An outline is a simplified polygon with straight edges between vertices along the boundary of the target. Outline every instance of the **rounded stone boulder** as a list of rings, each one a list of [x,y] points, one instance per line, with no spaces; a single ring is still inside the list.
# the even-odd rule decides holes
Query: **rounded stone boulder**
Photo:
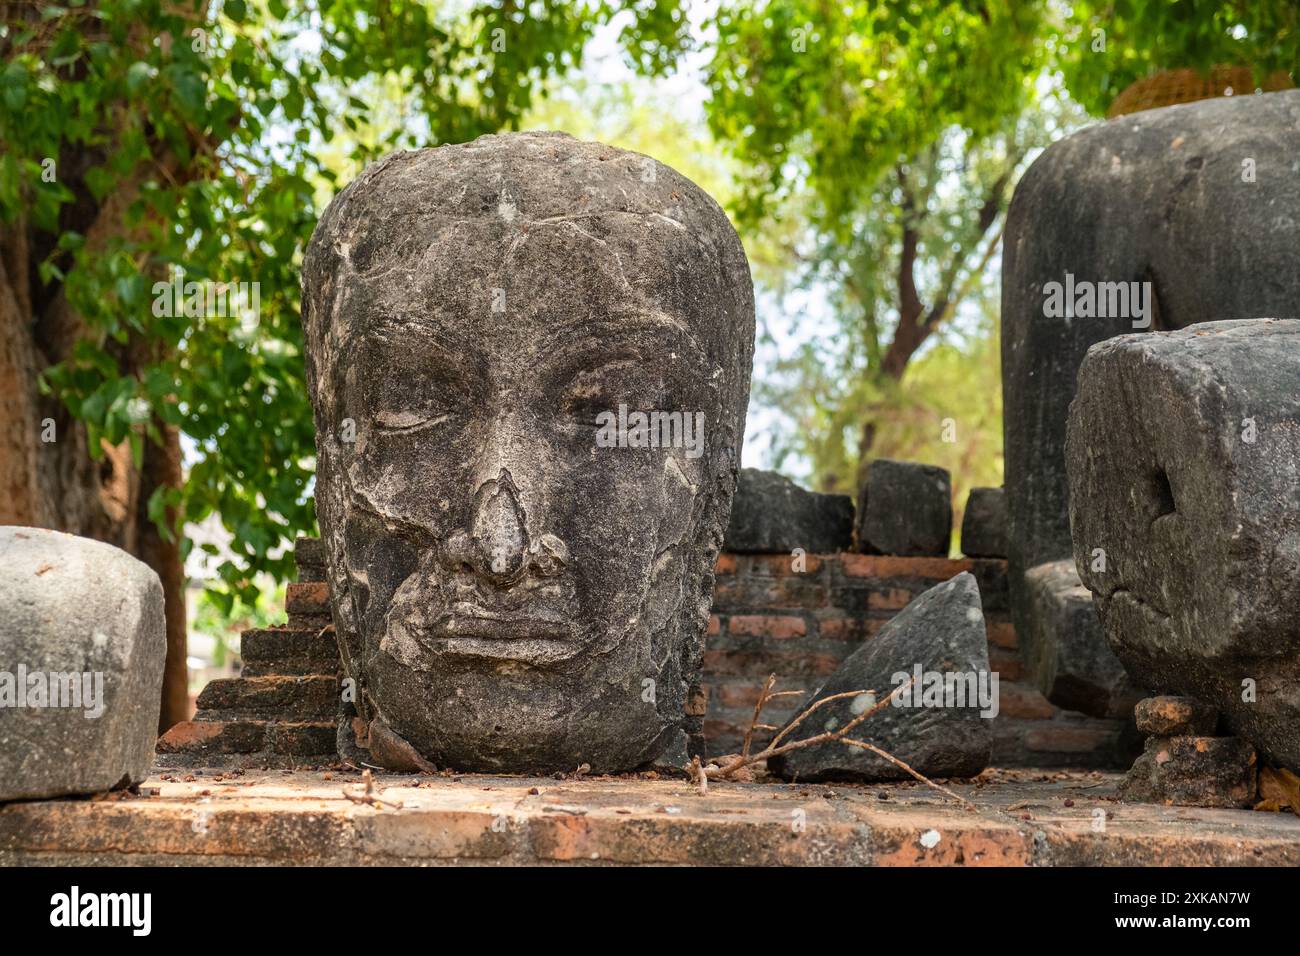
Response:
[[[153,759],[161,701],[161,687],[166,649],[163,590],[158,576],[139,560],[109,544],[49,530],[21,527],[0,527],[0,708],[0,801],[94,793],[138,783],[147,776]]]

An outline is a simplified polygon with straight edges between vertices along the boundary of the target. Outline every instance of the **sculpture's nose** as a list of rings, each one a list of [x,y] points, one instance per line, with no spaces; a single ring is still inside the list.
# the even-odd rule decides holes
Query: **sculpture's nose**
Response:
[[[529,541],[525,523],[525,516],[508,471],[502,468],[497,478],[486,481],[476,494],[471,526],[469,530],[473,545],[471,563],[476,572],[495,583],[504,584],[516,579],[524,568],[529,552]]]

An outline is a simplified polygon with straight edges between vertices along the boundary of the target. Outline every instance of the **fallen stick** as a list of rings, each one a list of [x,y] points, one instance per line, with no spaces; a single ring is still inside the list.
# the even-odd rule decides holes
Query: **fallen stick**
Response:
[[[725,777],[747,766],[799,749],[821,743],[843,739],[855,728],[888,705],[915,682],[913,678],[898,687],[889,695],[837,730],[829,731],[807,738],[782,744],[778,742],[801,724],[810,714],[831,701],[875,693],[869,690],[850,691],[829,696],[816,702],[802,712],[760,753],[751,755],[742,753],[722,767],[701,767],[701,774],[712,777]],[[765,691],[775,679],[773,675],[765,685]],[[761,708],[756,708],[756,718]],[[764,698],[760,694],[760,703]]]
[[[977,810],[976,805],[967,799],[947,788],[934,782],[897,757],[870,743],[852,738],[842,738],[841,743],[867,750],[888,761],[911,775],[919,781],[965,805],[968,810]]]

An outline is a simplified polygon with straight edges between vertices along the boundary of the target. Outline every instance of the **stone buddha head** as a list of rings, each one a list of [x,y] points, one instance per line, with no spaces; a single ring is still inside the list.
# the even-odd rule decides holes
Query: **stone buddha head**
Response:
[[[551,133],[488,135],[470,143],[391,155],[369,168],[331,203],[310,241],[303,268],[303,317],[318,450],[316,501],[327,554],[337,638],[356,708],[355,737],[380,767],[436,766],[486,772],[625,771],[656,759],[679,733],[699,667],[717,556],[730,509],[744,427],[754,338],[753,286],[741,244],[722,210],[705,192],[673,170],[638,154]]]

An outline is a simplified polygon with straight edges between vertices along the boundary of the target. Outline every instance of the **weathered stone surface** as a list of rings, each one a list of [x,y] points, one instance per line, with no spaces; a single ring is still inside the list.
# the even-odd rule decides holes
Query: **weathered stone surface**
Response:
[[[303,308],[308,374],[317,425],[317,500],[343,668],[356,682],[359,717],[373,725],[365,739],[401,740],[436,765],[487,771],[627,770],[653,760],[676,736],[700,662],[714,566],[728,518],[744,426],[754,334],[753,290],[741,243],[720,207],[691,181],[647,157],[554,133],[490,135],[467,144],[395,154],[370,167],[329,206],[311,240],[303,267]],[[658,413],[660,428],[648,434],[638,416]]]
[[[1186,736],[1204,736],[1213,734],[1218,721],[1218,710],[1196,698],[1165,695],[1147,698],[1139,701],[1135,709],[1136,728],[1144,734],[1161,737]]]
[[[972,557],[1005,557],[1007,552],[1005,497],[1003,488],[977,487],[971,489],[963,515],[961,531],[961,549],[963,554]]]
[[[1300,90],[1253,96],[1236,96],[1142,112],[1092,126],[1050,146],[1022,177],[1010,206],[1003,245],[1002,325],[1005,461],[1011,594],[1017,630],[1025,633],[1028,602],[1024,573],[1034,565],[1071,556],[1064,447],[1067,419],[1078,369],[1090,345],[1134,329],[1132,317],[1049,317],[1044,314],[1046,284],[1065,282],[1067,274],[1087,282],[1151,282],[1153,328],[1186,327],[1213,320],[1295,315],[1300,289],[1300,181],[1292,168],[1300,151]]]
[[[951,483],[947,470],[936,466],[885,459],[874,459],[869,463],[858,501],[857,548],[862,553],[913,556],[946,556],[949,551],[952,526]]]
[[[1082,580],[1093,593],[1109,642],[1134,678],[1154,690],[1195,696],[1219,708],[1228,727],[1277,763],[1300,768],[1300,386],[1300,320],[1255,320],[1204,324],[1184,331],[1119,337],[1093,347],[1081,368],[1068,439],[1072,523]],[[1089,558],[1098,548],[1106,555],[1105,569]]]
[[[151,766],[161,704],[162,673],[166,653],[163,591],[156,573],[118,547],[50,530],[0,526],[0,744],[0,801],[98,792],[144,780]]]
[[[799,548],[808,554],[831,553],[852,549],[853,503],[848,495],[814,493],[806,490],[776,472],[745,468],[740,471],[729,523],[724,540],[723,550],[739,553],[789,553]]]
[[[1137,802],[1170,803],[1182,806],[1243,808],[1253,804],[1256,792],[1256,752],[1249,742],[1237,737],[1176,736],[1148,738],[1144,751],[1126,777],[1120,793],[1125,800]]]
[[[665,776],[684,777],[688,776],[688,769],[692,762],[691,745],[687,734],[684,730],[678,732],[667,748],[650,763],[647,768]]]
[[[1049,699],[1059,706],[1096,717],[1131,717],[1135,703],[1145,695],[1137,688],[1108,644],[1090,592],[1083,586],[1072,558],[1035,566],[1026,576],[1030,601],[1026,617],[1027,630],[1016,632],[1030,678]]]
[[[851,654],[828,680],[809,697],[808,704],[832,695],[865,688],[876,693],[832,702],[814,712],[786,739],[801,740],[844,725],[920,671],[971,676],[971,691],[981,682],[990,693],[981,704],[974,692],[962,700],[933,701],[922,695],[930,683],[925,678],[911,687],[913,706],[889,705],[863,722],[851,735],[874,744],[926,775],[941,777],[968,777],[979,773],[988,764],[992,746],[992,717],[996,712],[997,689],[989,675],[988,650],[978,588],[974,576],[966,571],[920,595],[885,625],[877,635]],[[768,760],[770,770],[785,779],[867,781],[909,779],[907,772],[867,751],[836,741],[805,747]],[[992,711],[985,717],[981,712],[982,705]]]

